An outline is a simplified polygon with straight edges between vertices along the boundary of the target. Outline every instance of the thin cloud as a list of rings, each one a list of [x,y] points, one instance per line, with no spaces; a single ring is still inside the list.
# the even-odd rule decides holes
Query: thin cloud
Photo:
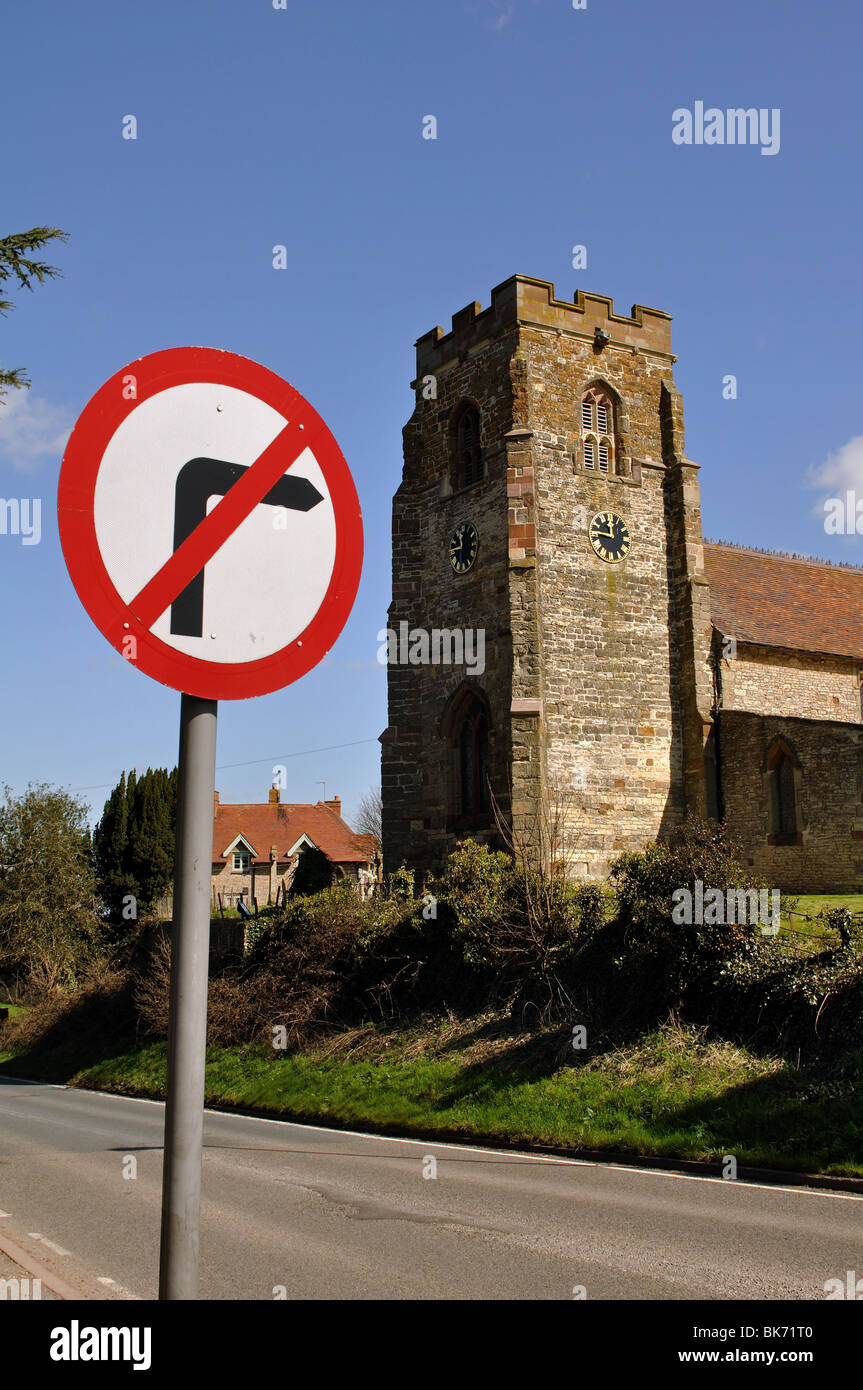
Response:
[[[17,390],[12,389],[0,399],[0,465],[6,465],[21,473],[34,473],[45,459],[60,459],[72,428],[72,419],[65,409],[55,406],[25,389]]]
[[[863,516],[858,517],[858,504],[863,501],[863,435],[857,435],[826,457],[823,463],[810,467],[807,474],[807,483],[820,493],[819,501],[812,509],[812,517],[819,517],[829,535],[843,534],[854,541],[859,534],[857,527]],[[841,523],[837,529],[837,516]]]
[[[515,8],[515,0],[483,0],[482,7],[474,6],[468,7],[467,13],[473,16],[478,16],[483,26],[499,33],[508,25],[513,16]]]
[[[863,495],[863,434],[851,439],[839,449],[829,455],[822,464],[810,468],[808,476],[810,484],[821,491],[830,492],[832,496],[841,491],[851,489]]]

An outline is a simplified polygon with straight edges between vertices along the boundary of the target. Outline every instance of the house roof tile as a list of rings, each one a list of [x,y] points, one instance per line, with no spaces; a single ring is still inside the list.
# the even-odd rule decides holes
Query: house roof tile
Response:
[[[334,809],[320,802],[316,804],[262,804],[258,803],[216,804],[214,816],[213,863],[224,862],[224,853],[239,835],[255,852],[253,863],[269,865],[271,847],[275,845],[279,860],[286,860],[289,850],[304,834],[324,853],[331,863],[367,863],[374,855],[374,836],[355,833]]]
[[[705,576],[709,583],[713,624],[722,633],[753,644],[863,659],[863,569],[828,564],[822,561],[759,552],[716,543],[704,543]]]

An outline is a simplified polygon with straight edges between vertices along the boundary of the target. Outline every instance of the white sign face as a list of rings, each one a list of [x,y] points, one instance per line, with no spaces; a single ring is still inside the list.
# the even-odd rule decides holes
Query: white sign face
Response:
[[[196,501],[205,508],[199,520],[217,506],[232,478],[216,465],[224,462],[248,469],[284,428],[288,420],[260,399],[239,389],[205,382],[171,387],[139,403],[115,431],[105,451],[95,485],[94,518],[98,545],[111,581],[126,603],[130,603],[173,554],[178,501],[182,504],[181,470],[193,459],[211,460],[211,494],[201,496],[208,480],[192,481]],[[268,503],[257,504],[205,565],[201,633],[172,632],[172,608],[166,609],[150,628],[154,635],[180,652],[210,661],[242,663],[274,654],[301,634],[319,610],[332,575],[336,545],[335,515],[327,484],[312,451],[307,448],[291,466],[287,476],[307,479],[322,498],[306,512]]]

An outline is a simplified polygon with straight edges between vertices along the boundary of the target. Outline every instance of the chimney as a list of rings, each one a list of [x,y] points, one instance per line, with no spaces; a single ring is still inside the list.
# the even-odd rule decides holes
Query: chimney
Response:
[[[269,789],[269,805],[280,805],[280,791],[276,786]]]
[[[216,790],[214,790],[214,814],[216,809],[219,805],[219,792]]]
[[[323,803],[333,809],[337,815],[341,816],[341,799],[337,796]]]

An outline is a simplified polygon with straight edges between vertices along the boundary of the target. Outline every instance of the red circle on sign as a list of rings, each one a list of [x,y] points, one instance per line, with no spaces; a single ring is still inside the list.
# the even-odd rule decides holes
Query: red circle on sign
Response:
[[[238,699],[267,694],[292,683],[313,668],[330,650],[347,621],[358,589],[363,551],[361,510],[353,479],[337,442],[316,410],[288,383],[258,363],[222,350],[189,346],[152,353],[122,368],[99,389],[80,415],[65,450],[58,489],[58,521],[62,549],[72,582],[85,609],[111,645],[144,673],[181,692],[209,699]],[[171,387],[205,382],[235,388],[263,401],[303,433],[327,484],[335,519],[335,557],[328,587],[315,615],[299,635],[279,651],[253,661],[237,663],[215,662],[185,654],[154,635],[150,629],[166,605],[145,622],[138,613],[156,579],[128,603],[120,596],[106,569],[98,542],[95,520],[95,491],[103,456],[115,432],[140,403]],[[236,483],[184,544],[188,549],[187,565],[200,555],[204,536],[219,534],[213,519],[241,483]],[[130,378],[134,381],[135,398],[127,399]],[[180,547],[169,563],[183,562]]]

